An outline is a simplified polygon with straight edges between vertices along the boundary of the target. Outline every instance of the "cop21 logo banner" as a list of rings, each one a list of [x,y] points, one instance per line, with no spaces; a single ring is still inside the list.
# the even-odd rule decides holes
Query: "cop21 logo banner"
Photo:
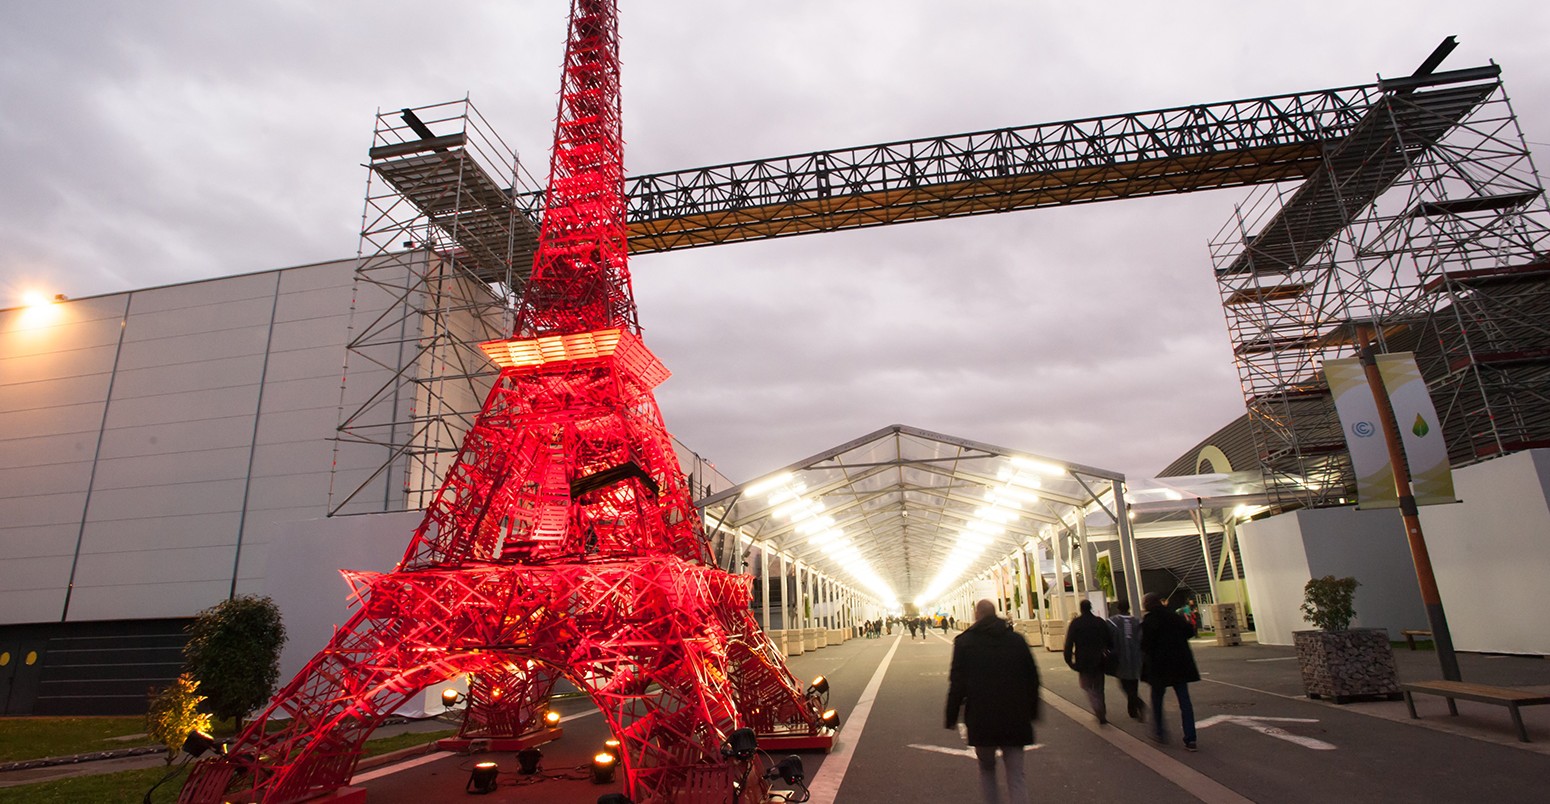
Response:
[[[1410,472],[1413,495],[1419,505],[1455,502],[1449,460],[1432,400],[1411,353],[1379,354],[1376,359],[1387,399],[1394,412]],[[1358,499],[1361,508],[1390,508],[1399,505],[1386,442],[1382,433],[1377,403],[1359,359],[1325,360],[1324,368],[1357,477]]]

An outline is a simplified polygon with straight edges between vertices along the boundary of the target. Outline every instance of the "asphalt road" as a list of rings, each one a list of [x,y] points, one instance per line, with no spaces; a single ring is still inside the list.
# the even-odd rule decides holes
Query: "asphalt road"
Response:
[[[1185,753],[1178,735],[1177,708],[1169,698],[1167,722],[1175,737],[1167,746],[1153,744],[1143,726],[1125,717],[1121,692],[1109,683],[1110,725],[1099,727],[1059,654],[1036,650],[1047,704],[1026,762],[1033,800],[1185,802],[1546,801],[1545,780],[1550,778],[1550,706],[1523,710],[1533,743],[1518,743],[1504,708],[1460,702],[1460,717],[1448,717],[1442,699],[1418,698],[1419,721],[1410,719],[1402,701],[1357,702],[1342,706],[1303,698],[1292,649],[1251,644],[1228,648],[1197,642],[1196,655],[1205,679],[1191,688],[1200,732],[1198,753]],[[958,733],[941,728],[951,642],[937,633],[922,641],[898,634],[874,640],[858,639],[790,659],[793,672],[801,679],[821,673],[831,679],[831,702],[845,718],[833,752],[803,754],[814,802],[977,803],[976,765]],[[437,754],[356,776],[372,804],[392,804],[462,797],[472,762],[489,757],[502,764],[502,785],[483,802],[542,802],[589,804],[620,787],[563,777],[586,762],[606,737],[604,720],[583,700],[560,706],[567,715],[562,739],[544,746],[543,776],[520,777],[510,754],[467,756]],[[1467,654],[1460,656],[1467,681],[1550,689],[1550,660]],[[1433,653],[1396,651],[1406,681],[1440,677]],[[861,698],[875,681],[875,694]]]

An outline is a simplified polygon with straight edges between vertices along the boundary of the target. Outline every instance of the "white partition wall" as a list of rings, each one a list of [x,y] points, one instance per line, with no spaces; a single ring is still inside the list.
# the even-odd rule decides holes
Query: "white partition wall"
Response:
[[[1455,491],[1464,504],[1431,506],[1421,509],[1423,527],[1456,650],[1550,655],[1550,629],[1538,624],[1538,613],[1545,609],[1550,588],[1550,449],[1519,453],[1454,471]]]
[[[1293,631],[1311,629],[1299,610],[1307,580],[1327,575],[1356,577],[1360,583],[1354,603],[1357,614],[1354,626],[1386,628],[1396,640],[1401,630],[1427,628],[1413,564],[1398,513],[1394,510],[1360,511],[1349,507],[1297,511],[1240,526],[1239,535],[1257,638],[1263,644],[1291,645]]]

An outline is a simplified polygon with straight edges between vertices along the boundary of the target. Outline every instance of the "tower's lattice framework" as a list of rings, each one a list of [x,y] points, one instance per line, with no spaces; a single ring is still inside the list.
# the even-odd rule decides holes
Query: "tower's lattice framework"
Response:
[[[180,800],[214,803],[235,790],[245,800],[293,802],[347,784],[366,736],[391,712],[420,690],[457,674],[473,676],[465,736],[519,735],[537,726],[536,718],[558,678],[567,678],[596,702],[622,746],[627,792],[637,801],[672,802],[683,789],[717,786],[731,794],[734,771],[719,751],[732,731],[748,726],[765,735],[826,739],[815,699],[808,698],[748,612],[750,580],[716,568],[652,392],[668,373],[641,341],[627,266],[615,0],[573,0],[544,224],[511,337],[480,344],[502,370],[395,571],[350,574],[359,610],[242,734],[228,756],[198,764]],[[753,773],[737,800],[761,801],[764,782]]]

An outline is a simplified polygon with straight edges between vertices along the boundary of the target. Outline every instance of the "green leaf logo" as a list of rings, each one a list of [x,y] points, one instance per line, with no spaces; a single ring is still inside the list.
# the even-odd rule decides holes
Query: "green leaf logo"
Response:
[[[1418,437],[1424,437],[1429,433],[1430,428],[1419,413],[1412,428],[1412,432]]]

